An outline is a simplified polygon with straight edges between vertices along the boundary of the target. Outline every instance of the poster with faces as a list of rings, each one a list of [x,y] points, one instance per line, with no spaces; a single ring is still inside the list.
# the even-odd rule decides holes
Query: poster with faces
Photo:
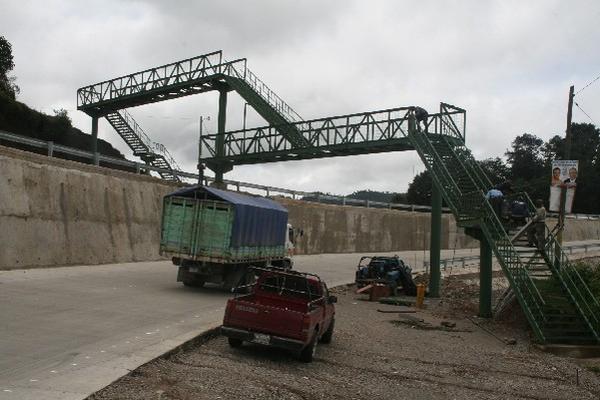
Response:
[[[552,162],[549,209],[551,211],[560,212],[560,207],[561,195],[563,188],[566,192],[565,211],[567,213],[571,213],[577,184],[578,168],[578,160],[555,160]]]

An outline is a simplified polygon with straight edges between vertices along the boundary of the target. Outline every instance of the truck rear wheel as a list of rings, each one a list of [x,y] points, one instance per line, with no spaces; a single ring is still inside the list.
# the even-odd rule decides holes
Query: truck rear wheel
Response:
[[[315,355],[317,346],[318,338],[317,332],[316,331],[312,339],[309,343],[300,353],[300,357],[299,357],[302,362],[309,363],[313,361],[314,355]]]

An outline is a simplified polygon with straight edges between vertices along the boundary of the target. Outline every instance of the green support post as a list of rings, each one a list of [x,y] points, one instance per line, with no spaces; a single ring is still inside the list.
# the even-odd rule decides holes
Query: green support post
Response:
[[[441,192],[435,182],[432,185],[431,233],[430,244],[430,270],[429,293],[429,297],[440,297],[440,283],[441,279],[440,262],[441,244],[442,200]]]
[[[479,317],[488,318],[492,317],[492,255],[493,257],[492,248],[483,234],[480,240],[480,284],[479,307]]]
[[[91,149],[90,149],[93,155],[93,163],[97,165],[98,163],[97,139],[98,133],[98,117],[94,116],[92,118],[92,136]]]
[[[225,143],[224,136],[226,124],[227,91],[224,87],[223,89],[219,89],[219,97],[218,120],[217,128],[216,151],[217,157],[224,157],[225,153]],[[215,169],[215,186],[223,186],[223,176],[226,171],[223,165],[217,165]]]

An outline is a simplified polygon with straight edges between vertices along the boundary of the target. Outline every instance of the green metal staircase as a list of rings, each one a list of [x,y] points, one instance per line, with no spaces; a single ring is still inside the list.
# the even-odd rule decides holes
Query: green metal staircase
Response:
[[[465,144],[464,138],[451,122],[441,118],[442,123],[431,133],[418,132],[414,121],[408,131],[408,137],[431,173],[434,182],[440,189],[444,199],[454,214],[459,225],[477,231],[488,240],[510,284],[513,294],[518,300],[532,328],[537,340],[542,343],[600,344],[600,305],[569,260],[556,239],[556,233],[547,227],[544,248],[535,249],[522,242],[522,235],[516,235],[502,224],[484,194],[492,187],[491,183]],[[526,201],[531,215],[534,211],[534,206],[525,192],[514,195],[520,200]]]
[[[273,126],[295,147],[305,147],[309,145],[308,141],[305,139],[294,123],[302,122],[303,120],[298,113],[294,110],[276,94],[249,69],[244,65],[238,65],[234,62],[226,65],[223,69],[224,78],[226,82],[272,126]]]
[[[164,145],[152,141],[145,133],[129,113],[125,110],[118,110],[104,116],[111,125],[132,150],[134,155],[139,157],[147,164],[160,169],[159,173],[162,179],[176,181],[180,180],[175,170],[180,169],[177,164]]]

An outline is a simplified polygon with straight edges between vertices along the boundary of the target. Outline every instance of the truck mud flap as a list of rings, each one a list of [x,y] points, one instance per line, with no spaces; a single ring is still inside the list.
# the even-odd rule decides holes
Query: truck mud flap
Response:
[[[228,291],[240,285],[245,283],[246,276],[249,272],[248,270],[248,266],[244,265],[238,265],[227,268],[223,278],[224,280],[224,286]]]

